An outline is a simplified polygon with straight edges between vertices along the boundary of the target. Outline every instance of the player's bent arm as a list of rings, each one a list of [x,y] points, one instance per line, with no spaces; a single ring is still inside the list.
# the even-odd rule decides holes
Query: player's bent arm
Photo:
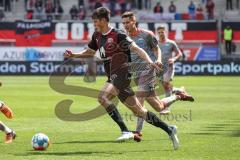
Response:
[[[67,50],[65,51],[64,55],[65,57],[78,58],[89,58],[94,56],[96,51],[93,50],[89,48],[86,49],[80,52],[76,53],[72,53],[71,51]]]
[[[183,54],[182,53],[180,49],[175,49],[174,51],[176,54],[177,55],[172,58],[174,58],[174,62],[175,61],[181,58]]]
[[[135,53],[136,53],[143,59],[149,63],[152,64],[153,62],[145,51],[141,48],[135,43],[133,42],[130,47],[130,50]]]
[[[162,54],[161,49],[157,46],[153,48],[152,49],[153,52],[157,58],[157,62],[162,62]]]

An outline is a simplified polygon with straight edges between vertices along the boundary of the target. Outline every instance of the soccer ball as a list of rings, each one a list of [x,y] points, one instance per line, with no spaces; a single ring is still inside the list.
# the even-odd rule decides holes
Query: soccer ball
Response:
[[[34,150],[46,150],[48,148],[50,141],[49,143],[49,139],[48,136],[42,133],[39,133],[35,134],[32,138],[32,146]]]

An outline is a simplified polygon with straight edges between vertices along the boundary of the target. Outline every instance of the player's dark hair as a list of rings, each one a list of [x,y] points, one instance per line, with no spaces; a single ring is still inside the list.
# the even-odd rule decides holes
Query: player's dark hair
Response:
[[[158,30],[162,29],[165,30],[165,27],[164,26],[160,26],[156,29]]]
[[[135,16],[134,12],[128,12],[130,11],[126,12],[122,14],[122,18],[128,18],[133,19]]]
[[[110,18],[110,10],[104,7],[100,7],[95,10],[94,11],[92,15],[92,19],[104,19],[102,18],[106,19],[107,22],[109,22]]]

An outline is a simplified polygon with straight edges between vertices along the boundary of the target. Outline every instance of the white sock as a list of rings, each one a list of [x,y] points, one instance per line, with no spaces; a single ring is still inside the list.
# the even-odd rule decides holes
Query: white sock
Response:
[[[165,97],[170,97],[172,94],[172,90],[167,91],[165,93]]]
[[[172,93],[180,92],[184,92],[184,88],[179,88],[173,87]]]
[[[0,125],[0,130],[1,130],[7,134],[11,133],[13,131],[11,129],[7,127],[4,123],[1,122]]]
[[[172,95],[172,96],[161,99],[161,101],[166,105],[164,106],[168,107],[173,103],[178,100],[178,97],[176,95]]]

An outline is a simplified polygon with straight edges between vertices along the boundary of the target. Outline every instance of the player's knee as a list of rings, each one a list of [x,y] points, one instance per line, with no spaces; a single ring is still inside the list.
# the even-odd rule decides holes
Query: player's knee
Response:
[[[102,106],[105,102],[106,104],[106,96],[102,95],[104,94],[99,94],[98,97],[98,101]]]
[[[147,109],[142,107],[142,108],[135,111],[134,114],[136,117],[144,118],[148,111],[147,110]]]

